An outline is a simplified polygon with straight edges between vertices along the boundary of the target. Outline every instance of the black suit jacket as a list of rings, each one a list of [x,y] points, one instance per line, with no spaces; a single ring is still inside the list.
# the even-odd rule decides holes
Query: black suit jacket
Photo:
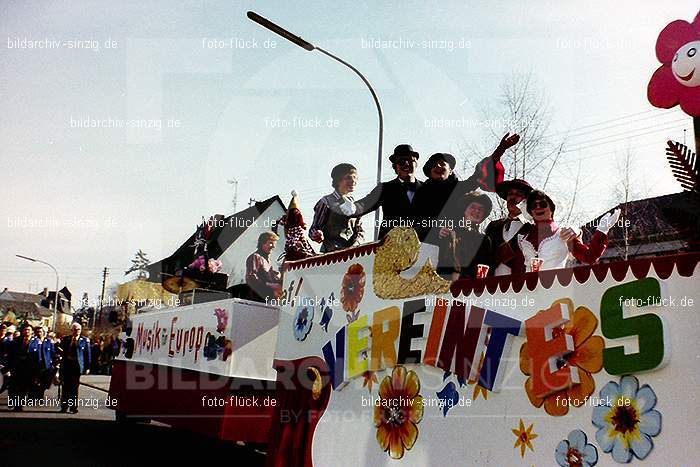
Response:
[[[379,184],[365,197],[355,202],[356,212],[352,217],[358,217],[375,210],[381,206],[383,213],[383,218],[379,233],[380,238],[390,231],[393,227],[415,222],[416,214],[415,201],[419,191],[421,190],[422,182],[416,180],[416,190],[413,196],[413,201],[409,200],[405,185],[398,177],[393,180]]]

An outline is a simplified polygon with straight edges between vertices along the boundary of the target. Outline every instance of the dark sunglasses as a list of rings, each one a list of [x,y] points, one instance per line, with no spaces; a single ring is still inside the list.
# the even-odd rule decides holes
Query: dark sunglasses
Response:
[[[402,159],[397,159],[396,163],[398,166],[402,166],[406,165],[409,166],[413,164],[414,160],[413,158],[400,158]]]
[[[545,200],[537,200],[533,201],[533,209],[543,209],[548,207],[549,205],[547,201]]]

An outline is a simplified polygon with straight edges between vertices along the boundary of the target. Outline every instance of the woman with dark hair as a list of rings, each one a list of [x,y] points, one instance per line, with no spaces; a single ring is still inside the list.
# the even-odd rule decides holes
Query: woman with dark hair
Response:
[[[357,216],[352,218],[342,212],[341,206],[348,201],[354,202],[352,195],[357,183],[357,169],[350,163],[341,163],[334,167],[331,173],[332,185],[334,189],[333,193],[325,196],[318,201],[314,208],[314,216],[309,233],[310,238],[314,241],[322,244],[320,251],[325,253],[358,245],[364,240],[364,234],[360,220]]]
[[[477,278],[478,265],[488,266],[490,262],[491,240],[479,231],[480,224],[488,217],[492,209],[492,200],[485,194],[475,191],[466,194],[462,203],[463,215],[459,225],[455,231],[456,237],[456,256],[459,274],[459,278]]]
[[[534,227],[525,235],[518,235],[518,242],[524,257],[526,272],[541,270],[564,268],[569,260],[575,258],[581,262],[592,264],[598,260],[607,248],[609,229],[618,221],[620,214],[620,210],[605,214],[600,220],[597,229],[589,244],[584,244],[572,228],[560,228],[553,218],[556,207],[551,198],[541,190],[533,190],[529,195],[526,201],[526,210],[534,220]]]

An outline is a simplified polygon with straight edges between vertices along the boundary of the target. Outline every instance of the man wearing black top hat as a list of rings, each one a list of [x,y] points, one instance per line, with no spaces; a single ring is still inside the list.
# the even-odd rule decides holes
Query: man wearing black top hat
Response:
[[[527,234],[532,225],[523,218],[522,213],[518,206],[529,194],[533,189],[529,183],[520,179],[514,179],[501,182],[496,187],[496,192],[498,196],[506,201],[508,213],[507,217],[490,222],[486,228],[485,235],[490,238],[492,248],[490,270],[495,275],[519,274],[525,272],[524,259],[517,240],[517,234]]]
[[[413,227],[415,225],[416,213],[414,206],[414,198],[423,183],[415,179],[415,172],[419,155],[409,144],[399,144],[394,150],[393,154],[388,157],[397,176],[398,177],[388,182],[384,182],[375,187],[368,195],[352,204],[346,202],[341,208],[344,214],[353,217],[359,217],[375,210],[382,206],[383,218],[380,226],[379,235],[380,239],[394,227],[403,226]]]

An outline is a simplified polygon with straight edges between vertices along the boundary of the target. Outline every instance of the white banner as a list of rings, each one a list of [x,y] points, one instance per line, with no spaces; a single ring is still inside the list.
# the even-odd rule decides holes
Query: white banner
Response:
[[[276,375],[272,367],[273,352],[277,334],[278,310],[263,304],[237,299],[219,301],[185,306],[134,315],[122,337],[125,342],[117,359],[168,366],[228,376],[245,377],[266,380],[275,380]]]

